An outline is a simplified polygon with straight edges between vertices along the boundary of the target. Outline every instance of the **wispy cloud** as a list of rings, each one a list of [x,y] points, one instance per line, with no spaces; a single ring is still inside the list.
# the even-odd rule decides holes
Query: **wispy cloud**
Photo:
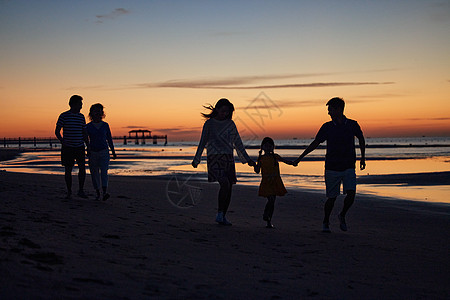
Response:
[[[288,108],[303,107],[307,107],[323,105],[323,100],[301,100],[297,101],[293,100],[288,100],[266,101],[255,101],[251,100],[253,101],[247,106],[238,107],[235,109],[270,109],[278,109]]]
[[[179,126],[181,127],[162,128],[155,128],[154,131],[161,132],[165,134],[184,134],[199,133],[197,132],[201,131],[201,127],[185,127]]]
[[[153,83],[139,84],[135,87],[143,87],[156,88],[160,87],[191,88],[207,88],[225,86],[252,84],[256,82],[266,81],[271,80],[290,79],[294,78],[307,77],[328,75],[331,73],[313,73],[309,74],[291,74],[271,75],[249,76],[243,76],[226,78],[208,79],[201,79],[171,80],[163,82],[157,83]]]
[[[148,127],[146,126],[141,126],[133,125],[129,125],[131,126],[126,126],[121,128],[128,129],[144,129]]]
[[[395,82],[323,82],[301,83],[268,84],[260,84],[261,81],[287,79],[292,79],[306,77],[322,76],[335,74],[337,73],[313,73],[309,74],[293,74],[275,75],[253,76],[236,77],[217,79],[181,80],[173,80],[157,83],[146,83],[134,85],[134,88],[179,88],[202,89],[267,89],[290,88],[332,87],[340,86],[363,85],[393,84]]]
[[[412,118],[406,119],[404,120],[413,121],[449,121],[450,119],[450,117],[437,117],[433,118]]]
[[[123,8],[117,8],[111,12],[107,14],[101,15],[96,15],[96,23],[102,23],[106,20],[112,20],[123,15],[129,14],[131,12]]]
[[[316,99],[314,100],[287,100],[265,101],[252,101],[249,105],[245,106],[238,107],[235,109],[257,109],[261,110],[266,109],[273,110],[277,109],[277,110],[289,108],[314,107],[321,106],[325,106],[328,99]],[[365,100],[357,99],[356,100],[350,99],[349,100],[345,99],[346,103],[356,104],[361,103],[375,102],[379,100],[376,99],[369,99]]]

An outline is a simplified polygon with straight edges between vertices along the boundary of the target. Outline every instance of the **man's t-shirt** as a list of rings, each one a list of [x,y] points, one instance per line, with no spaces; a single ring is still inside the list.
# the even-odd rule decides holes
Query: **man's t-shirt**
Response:
[[[356,158],[355,143],[354,137],[363,138],[363,133],[357,121],[345,118],[345,115],[343,124],[337,124],[333,120],[323,124],[316,136],[316,140],[321,143],[327,141],[325,165],[325,170],[342,171],[352,168],[355,169]]]
[[[86,125],[85,116],[81,113],[74,113],[69,110],[65,112],[61,113],[58,119],[57,124],[63,128],[63,138],[65,145],[72,147],[80,147],[84,146],[84,142],[83,135]]]

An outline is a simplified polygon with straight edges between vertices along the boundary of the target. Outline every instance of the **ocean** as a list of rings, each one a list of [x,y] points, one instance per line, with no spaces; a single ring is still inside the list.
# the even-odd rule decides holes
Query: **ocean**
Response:
[[[404,138],[366,138],[366,169],[361,171],[357,162],[358,194],[367,194],[389,198],[450,204],[450,179],[450,137],[406,137]],[[199,180],[206,181],[206,159],[195,169],[190,165],[196,150],[197,142],[170,142],[166,145],[156,144],[125,144],[120,140],[115,140],[115,147],[118,158],[111,161],[109,173],[113,175],[138,176],[162,176],[172,180],[194,183]],[[324,184],[323,180],[325,148],[322,146],[311,153],[296,167],[280,163],[281,174],[287,189],[303,189],[324,192]],[[0,169],[13,172],[19,172],[53,174],[64,174],[64,169],[60,164],[60,148],[51,148],[47,145],[39,145],[35,146],[27,145],[24,152],[16,159],[0,162]],[[296,159],[313,139],[275,140],[276,147],[275,152],[288,159]],[[239,162],[236,156],[236,167],[239,184],[259,185],[260,175],[254,173],[252,168]],[[243,141],[250,156],[256,160],[260,141]],[[412,176],[423,179],[411,181]],[[87,189],[90,183],[88,179]]]

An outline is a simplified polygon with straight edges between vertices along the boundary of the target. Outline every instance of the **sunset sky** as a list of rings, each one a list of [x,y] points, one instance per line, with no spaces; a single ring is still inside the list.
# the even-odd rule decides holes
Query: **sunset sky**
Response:
[[[213,104],[222,97],[230,99],[236,107],[235,121],[244,138],[269,135],[277,139],[313,137],[322,123],[329,120],[325,104],[327,100],[335,96],[343,97],[347,104],[345,114],[359,122],[367,137],[396,136],[450,136],[450,1],[383,1],[89,1],[44,1],[0,0],[0,137],[52,137],[58,115],[67,109],[70,95],[79,94],[85,99],[82,112],[87,117],[90,105],[99,102],[104,104],[113,135],[123,135],[135,128],[149,129],[158,134],[167,134],[170,140],[198,140],[203,121],[199,113],[204,112],[202,105]]]

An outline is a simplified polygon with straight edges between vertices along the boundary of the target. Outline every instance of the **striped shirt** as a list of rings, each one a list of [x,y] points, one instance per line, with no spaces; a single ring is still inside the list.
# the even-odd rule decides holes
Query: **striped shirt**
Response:
[[[72,147],[80,147],[84,146],[83,132],[85,131],[86,125],[85,116],[81,113],[74,113],[69,110],[60,114],[57,122],[57,126],[61,126],[63,129],[63,138],[65,145]]]

